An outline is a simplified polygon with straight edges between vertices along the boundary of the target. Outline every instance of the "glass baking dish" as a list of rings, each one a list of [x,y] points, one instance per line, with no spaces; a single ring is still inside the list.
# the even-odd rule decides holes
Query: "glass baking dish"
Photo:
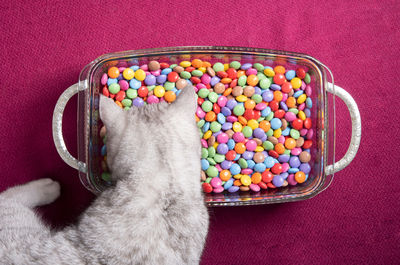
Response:
[[[103,191],[109,184],[101,178],[102,169],[101,162],[103,158],[101,154],[102,140],[99,134],[102,125],[99,115],[99,97],[102,87],[100,79],[110,66],[123,67],[129,67],[133,65],[147,63],[153,60],[174,64],[195,59],[207,60],[211,63],[219,62],[226,63],[233,61],[238,61],[242,64],[249,63],[260,63],[266,66],[272,66],[281,65],[290,70],[295,70],[300,67],[309,71],[311,79],[309,84],[312,89],[312,99],[313,105],[310,116],[314,132],[312,139],[313,144],[310,149],[311,157],[311,171],[305,183],[294,186],[289,186],[278,188],[269,188],[258,192],[248,191],[231,193],[225,192],[216,194],[212,193],[204,194],[205,201],[208,206],[225,206],[276,203],[302,200],[313,197],[328,187],[332,181],[334,173],[342,169],[349,164],[357,152],[361,136],[361,121],[357,105],[351,96],[341,88],[334,85],[333,77],[329,69],[320,62],[309,55],[290,52],[254,48],[204,46],[200,47],[176,47],[149,49],[112,53],[101,56],[86,66],[81,72],[79,82],[66,90],[60,97],[55,108],[53,118],[53,136],[56,147],[60,155],[65,162],[78,170],[81,181],[86,188],[95,193]],[[346,104],[349,109],[352,120],[352,137],[348,151],[340,161],[335,163],[335,95],[339,96]],[[71,156],[66,147],[62,135],[62,117],[64,109],[69,99],[78,92],[78,159]]]

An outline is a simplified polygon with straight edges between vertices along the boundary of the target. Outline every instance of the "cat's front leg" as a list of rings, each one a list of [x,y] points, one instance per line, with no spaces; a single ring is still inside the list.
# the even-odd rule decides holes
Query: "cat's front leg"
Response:
[[[54,201],[59,197],[60,193],[60,187],[59,183],[48,178],[41,179],[29,182],[23,185],[12,187],[1,193],[0,194],[0,198],[9,199],[16,202],[20,203],[23,205],[31,208],[48,204]]]

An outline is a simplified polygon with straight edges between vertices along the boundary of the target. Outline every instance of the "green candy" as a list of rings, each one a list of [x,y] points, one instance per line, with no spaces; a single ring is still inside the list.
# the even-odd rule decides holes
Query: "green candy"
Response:
[[[167,81],[167,82],[164,83],[164,86],[165,90],[169,91],[174,89],[175,87],[175,83]]]
[[[202,148],[201,153],[201,158],[202,158],[206,159],[208,156],[208,150],[206,148]]]
[[[107,136],[103,137],[103,143],[106,144],[107,140]]]
[[[256,103],[257,103],[257,104],[262,102],[262,96],[258,94],[252,94],[254,95],[250,98]]]
[[[201,77],[203,74],[203,72],[199,70],[194,70],[190,73],[194,76]]]
[[[236,69],[236,70],[240,68],[241,64],[241,63],[237,61],[233,61],[230,63],[230,67]]]
[[[289,155],[291,154],[291,151],[289,149],[285,149],[284,154]]]
[[[210,177],[217,177],[218,175],[218,169],[216,167],[212,166],[211,166],[206,170],[206,174]]]
[[[203,133],[201,129],[199,128],[200,139],[203,138],[204,133]]]
[[[208,95],[208,98],[211,102],[216,103],[218,98],[218,94],[214,92],[210,92]]]
[[[211,147],[208,147],[208,157],[210,158],[214,158],[215,154],[216,154],[216,150],[215,149],[212,145]]]
[[[243,127],[242,131],[243,135],[247,138],[251,136],[252,136],[253,131],[251,127],[247,126]]]
[[[244,169],[245,168],[249,167],[248,166],[248,163],[247,162],[244,158],[240,158],[238,161],[239,166]]]
[[[245,75],[243,75],[239,77],[238,81],[238,85],[243,87],[244,85],[245,87],[247,80],[247,76]]]
[[[132,103],[132,100],[130,99],[123,99],[121,102],[124,107],[131,107]]]
[[[257,122],[261,122],[261,121],[265,120],[265,117],[260,117],[257,121]]]
[[[117,83],[113,83],[109,85],[109,92],[113,94],[117,94],[120,90],[120,85]]]
[[[267,136],[273,136],[273,129],[269,129],[266,133]]]
[[[131,99],[133,99],[137,97],[138,95],[137,90],[129,88],[126,92],[126,96]]]
[[[129,110],[131,108],[129,107],[124,107],[124,110]]]
[[[216,154],[214,158],[215,162],[220,163],[222,163],[225,159],[225,155],[220,154]]]
[[[197,124],[198,128],[204,127],[202,126],[205,124],[205,120],[204,119],[200,120]]]
[[[216,163],[214,159],[212,158],[207,158],[207,160],[211,166],[217,165],[216,164]]]
[[[153,90],[155,90],[153,89],[157,86],[153,85],[151,86],[147,86],[149,92]]]
[[[107,172],[103,172],[101,175],[101,178],[105,181],[110,182],[111,180],[111,174]]]
[[[292,108],[288,109],[288,111],[293,113],[297,115],[299,111],[299,110],[295,108]]]
[[[270,87],[271,83],[269,79],[267,78],[263,79],[262,79],[259,84],[262,89],[266,89]]]
[[[274,146],[272,142],[268,141],[264,141],[263,143],[263,147],[267,150],[271,150],[274,149]]]
[[[227,181],[222,181],[221,185],[223,186],[226,182]]]
[[[191,74],[190,73],[186,71],[182,71],[180,74],[180,77],[184,79],[190,79],[191,78]]]
[[[233,112],[236,116],[240,116],[244,114],[245,110],[244,106],[242,105],[244,104],[238,104],[234,107]]]
[[[267,78],[263,73],[258,73],[257,76],[260,81],[264,79],[268,79]]]
[[[203,110],[203,111],[208,112],[212,110],[213,106],[213,104],[209,101],[204,101],[201,106]]]
[[[299,131],[295,129],[291,129],[290,132],[290,136],[294,139],[298,139],[300,137],[300,133]]]
[[[311,82],[311,78],[309,74],[307,72],[306,75],[304,79],[304,81],[307,85],[308,84]]]
[[[271,121],[272,120],[274,116],[274,112],[271,111],[266,117],[267,122],[268,121]]]
[[[253,66],[256,70],[257,69],[258,72],[262,72],[264,70],[264,66],[262,64],[258,63],[254,63]]]
[[[210,124],[210,129],[212,132],[216,132],[220,131],[222,126],[219,122],[215,121]]]
[[[211,177],[207,177],[209,178],[206,178],[205,182],[207,183],[211,183],[210,182],[212,178]]]
[[[210,94],[210,91],[206,88],[202,88],[197,92],[199,93],[197,93],[199,97],[204,99],[205,98]]]
[[[172,64],[172,66],[171,64],[169,68],[173,69],[174,68],[179,65],[176,64]]]
[[[214,64],[213,67],[213,68],[215,72],[224,71],[224,65],[222,63],[218,62]]]

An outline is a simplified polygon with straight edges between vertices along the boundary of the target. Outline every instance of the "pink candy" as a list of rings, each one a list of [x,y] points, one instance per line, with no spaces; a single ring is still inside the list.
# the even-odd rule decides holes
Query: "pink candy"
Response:
[[[289,122],[291,122],[297,118],[295,114],[292,112],[289,111],[285,113],[285,119]]]
[[[159,102],[159,98],[153,95],[151,95],[147,98],[147,102],[150,104],[158,103]]]
[[[207,74],[203,74],[201,78],[201,82],[206,85],[210,83],[211,79],[211,77]]]
[[[198,106],[196,112],[197,117],[201,118],[200,119],[204,118],[206,114],[202,109],[200,106]]]
[[[220,107],[222,107],[226,106],[228,100],[227,97],[223,96],[220,96],[219,98],[218,96],[217,103]]]
[[[243,134],[244,133],[238,132],[237,132],[233,134],[232,138],[233,138],[235,142],[239,143],[240,142],[244,142],[245,138]]]
[[[221,132],[223,133],[218,134],[217,138],[217,142],[220,143],[227,143],[229,139],[229,138],[228,134]]]
[[[222,181],[221,179],[217,177],[213,177],[210,182],[210,185],[211,183],[212,187],[217,188],[221,186],[222,185]]]
[[[248,140],[246,144],[245,145],[247,150],[250,151],[254,151],[256,149],[257,145],[256,141],[252,140]]]

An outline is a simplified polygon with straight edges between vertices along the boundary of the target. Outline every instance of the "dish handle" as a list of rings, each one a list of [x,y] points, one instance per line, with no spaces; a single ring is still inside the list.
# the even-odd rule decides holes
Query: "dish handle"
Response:
[[[53,113],[52,128],[53,140],[59,155],[68,165],[84,173],[88,172],[87,171],[87,167],[85,163],[80,161],[71,155],[67,149],[63,136],[62,129],[62,120],[64,111],[67,103],[73,96],[79,92],[78,83],[71,86],[62,93],[57,102]]]
[[[357,105],[355,101],[351,95],[346,91],[342,88],[331,83],[328,83],[327,87],[327,91],[342,99],[346,105],[349,110],[351,118],[352,124],[352,131],[350,144],[346,153],[343,158],[336,162],[332,165],[327,165],[325,169],[325,174],[330,175],[343,169],[350,164],[350,163],[354,158],[359,148],[361,137],[361,118],[359,110]]]

